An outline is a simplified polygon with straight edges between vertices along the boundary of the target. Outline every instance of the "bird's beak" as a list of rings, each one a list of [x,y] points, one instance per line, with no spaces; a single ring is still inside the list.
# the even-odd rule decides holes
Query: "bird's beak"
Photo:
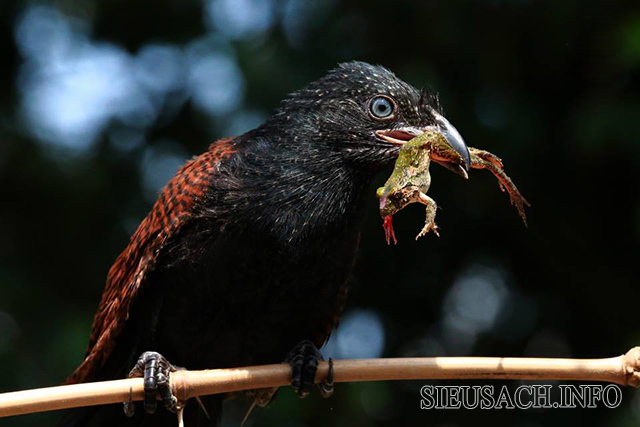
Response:
[[[459,161],[452,159],[432,159],[437,163],[446,168],[460,175],[464,178],[468,178],[467,172],[470,166],[470,154],[467,146],[459,132],[447,119],[436,113],[436,125],[425,128],[407,127],[390,130],[379,130],[375,132],[378,137],[396,146],[401,146],[415,137],[430,129],[435,130],[443,135],[449,145],[459,156]]]
[[[436,113],[436,128],[445,138],[451,147],[460,157],[460,161],[456,162],[450,161],[453,159],[434,159],[435,162],[467,179],[470,166],[470,154],[467,146],[463,138],[454,126],[445,118],[441,115]]]
[[[470,154],[467,146],[463,138],[454,126],[445,118],[438,114],[436,116],[438,125],[437,126],[438,130],[443,134],[449,144],[460,156],[462,160],[464,169],[468,172],[470,165]]]

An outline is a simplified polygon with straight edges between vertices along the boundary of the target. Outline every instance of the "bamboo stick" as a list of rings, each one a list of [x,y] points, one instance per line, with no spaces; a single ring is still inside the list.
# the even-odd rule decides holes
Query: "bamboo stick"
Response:
[[[449,357],[344,360],[334,361],[334,382],[349,382],[395,380],[440,380],[447,379],[468,380],[489,379],[512,380],[553,380],[600,381],[636,387],[640,386],[640,347],[634,347],[626,355],[602,359],[505,358],[477,357]],[[0,394],[0,417],[86,406],[123,402],[129,400],[143,400],[143,386],[141,377],[126,379],[37,389]],[[197,371],[179,371],[171,374],[172,389],[177,398],[182,401],[195,396],[288,385],[290,380],[290,369],[287,363],[240,368]],[[319,366],[315,382],[324,382],[328,372],[328,363],[322,362]]]

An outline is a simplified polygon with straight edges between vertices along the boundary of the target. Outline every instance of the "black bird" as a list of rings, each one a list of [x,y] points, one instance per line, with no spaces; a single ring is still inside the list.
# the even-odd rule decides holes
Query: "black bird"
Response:
[[[176,403],[167,392],[166,375],[171,363],[189,369],[223,368],[290,361],[294,367],[291,384],[302,397],[312,388],[320,348],[339,321],[347,293],[347,282],[357,250],[365,191],[375,173],[392,165],[402,144],[432,126],[440,129],[455,149],[468,159],[467,147],[442,114],[436,96],[406,84],[387,69],[360,62],[343,63],[323,77],[287,97],[265,124],[238,137],[223,139],[211,145],[208,151],[188,162],[165,187],[153,207],[111,269],[95,318],[85,360],[70,378],[69,383],[125,378],[145,352],[135,372],[146,372],[149,391],[145,411],[138,409],[132,418],[126,418],[120,404],[69,411],[64,418],[65,425],[176,425],[176,415],[161,407],[155,412],[156,392],[163,396],[163,403],[170,408]],[[202,398],[210,419],[196,402],[188,402],[185,412],[186,426],[215,425],[220,415],[221,396]]]

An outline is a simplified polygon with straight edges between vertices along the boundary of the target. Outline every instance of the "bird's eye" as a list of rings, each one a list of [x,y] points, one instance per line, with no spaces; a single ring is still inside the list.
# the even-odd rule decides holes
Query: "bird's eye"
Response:
[[[370,113],[374,118],[379,119],[387,119],[393,116],[395,105],[391,99],[385,96],[376,96],[370,100],[369,105],[369,109]]]

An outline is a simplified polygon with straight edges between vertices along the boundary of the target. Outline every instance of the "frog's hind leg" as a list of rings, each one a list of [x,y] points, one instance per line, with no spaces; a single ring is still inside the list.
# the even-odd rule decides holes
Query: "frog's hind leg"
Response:
[[[435,201],[424,193],[418,193],[418,201],[426,206],[426,216],[425,225],[418,235],[416,236],[416,240],[425,235],[430,231],[433,231],[439,238],[439,232],[435,220],[437,205]]]
[[[503,192],[506,190],[510,197],[511,202],[517,209],[525,225],[527,225],[526,216],[524,209],[525,206],[530,207],[529,203],[521,194],[511,179],[506,174],[503,169],[503,165],[501,159],[489,152],[469,147],[471,162],[470,167],[476,169],[486,169],[492,172],[498,180],[500,188]]]

